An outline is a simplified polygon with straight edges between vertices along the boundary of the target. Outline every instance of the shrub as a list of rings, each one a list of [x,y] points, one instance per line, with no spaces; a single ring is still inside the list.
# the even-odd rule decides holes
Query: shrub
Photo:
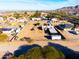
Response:
[[[3,33],[1,29],[0,32],[1,35]]]
[[[1,35],[0,33],[0,41],[7,41],[8,37],[6,34],[2,33]]]
[[[19,40],[23,41],[27,41],[29,43],[33,42],[31,41],[33,40],[29,37],[24,37]]]

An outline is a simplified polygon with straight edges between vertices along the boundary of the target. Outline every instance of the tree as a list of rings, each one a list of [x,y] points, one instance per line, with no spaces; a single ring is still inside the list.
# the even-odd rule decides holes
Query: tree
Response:
[[[65,59],[65,58],[64,54],[60,51],[56,49],[55,48],[50,46],[47,46],[43,48],[39,47],[35,47],[27,51],[28,52],[24,54],[19,56],[17,59]]]
[[[41,49],[40,47],[36,47],[31,49],[26,53],[26,59],[44,59],[42,54]]]
[[[21,55],[17,58],[20,59],[25,59],[25,56],[23,55]]]
[[[41,16],[41,12],[37,11],[34,13],[35,14],[30,17],[40,17]]]
[[[15,56],[13,56],[9,59],[17,59],[17,57]]]
[[[60,14],[56,13],[50,13],[45,17],[48,18],[60,18],[62,16]]]
[[[26,42],[31,43],[33,40],[29,37],[24,37],[19,40],[24,41],[28,41]]]
[[[24,15],[27,15],[27,12],[25,10]]]
[[[0,41],[7,41],[8,37],[9,36],[3,33],[0,33]]]
[[[17,19],[21,17],[19,13],[15,12],[13,16]]]
[[[60,51],[54,48],[55,47],[48,46],[46,47],[44,47],[43,50],[43,54],[45,58],[46,59],[65,59],[65,58],[64,54]]]
[[[2,32],[4,31],[0,30],[0,34],[4,33]]]

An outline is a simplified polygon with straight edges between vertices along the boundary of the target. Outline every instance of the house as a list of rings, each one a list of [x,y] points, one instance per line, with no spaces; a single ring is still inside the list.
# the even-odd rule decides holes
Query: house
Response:
[[[41,18],[43,16],[47,16],[49,14],[45,12],[42,12],[41,14]]]
[[[54,34],[57,33],[57,32],[53,26],[49,27],[49,30],[50,34]]]
[[[52,40],[60,40],[62,38],[61,35],[59,35],[55,28],[53,26],[49,28],[49,32]]]
[[[78,14],[75,15],[78,16],[79,16],[79,12]]]
[[[0,20],[4,20],[3,17],[0,17]]]
[[[39,18],[34,18],[36,17],[32,18],[32,21],[40,21],[41,20],[40,16]]]
[[[54,22],[58,22],[58,19],[56,18],[52,18],[51,21]]]
[[[21,25],[22,26],[23,26],[28,22],[23,18],[19,18],[17,21],[17,23]]]
[[[0,22],[1,24],[4,20],[3,17],[0,17]]]
[[[26,19],[24,18],[19,18],[17,21],[17,22],[24,23]]]
[[[54,27],[50,25],[49,26],[45,25],[47,26],[42,25],[42,28],[44,31],[46,33],[50,36],[52,40],[58,40],[62,39],[62,36],[58,33]]]
[[[0,28],[1,31],[3,31],[3,33],[10,34],[12,29],[13,28]]]
[[[79,26],[78,26],[73,30],[75,30],[78,35],[79,33]]]
[[[61,40],[61,36],[59,35],[53,35],[51,36],[52,40]]]
[[[18,19],[18,22],[23,23],[24,23],[24,19]]]
[[[58,27],[60,30],[68,31],[73,30],[71,29],[75,26],[71,24],[59,24]]]
[[[16,22],[16,18],[12,17],[8,17],[7,20],[10,22]]]

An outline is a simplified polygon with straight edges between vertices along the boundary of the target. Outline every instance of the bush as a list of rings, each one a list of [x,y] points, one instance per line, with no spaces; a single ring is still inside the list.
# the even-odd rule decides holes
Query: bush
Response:
[[[7,41],[8,37],[6,34],[2,33],[1,35],[0,33],[0,41]]]
[[[1,29],[0,32],[1,35],[3,33]]]
[[[24,37],[19,40],[23,41],[27,41],[29,43],[33,42],[31,41],[33,40],[29,37]]]

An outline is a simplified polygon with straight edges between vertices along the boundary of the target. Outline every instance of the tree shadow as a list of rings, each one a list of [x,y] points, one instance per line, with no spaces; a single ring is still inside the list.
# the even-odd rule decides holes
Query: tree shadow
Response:
[[[25,53],[27,53],[28,50],[35,47],[41,47],[39,45],[35,44],[31,45],[26,45],[20,46],[15,52],[14,50],[14,54],[17,58],[20,54],[21,55]]]
[[[49,46],[55,47],[56,49],[62,51],[66,57],[66,59],[79,59],[79,52],[75,51],[72,50],[64,46],[58,44],[52,43],[49,42],[48,45]]]
[[[79,59],[79,52],[75,51],[72,50],[66,47],[59,44],[51,43],[49,41],[48,46],[51,46],[57,49],[58,50],[63,52],[66,58],[64,59]],[[28,50],[35,47],[42,47],[36,44],[32,44],[34,45],[25,45],[21,46],[14,52],[14,56],[18,57],[19,56],[23,54],[27,53]],[[8,56],[9,56],[9,55],[8,54]]]

